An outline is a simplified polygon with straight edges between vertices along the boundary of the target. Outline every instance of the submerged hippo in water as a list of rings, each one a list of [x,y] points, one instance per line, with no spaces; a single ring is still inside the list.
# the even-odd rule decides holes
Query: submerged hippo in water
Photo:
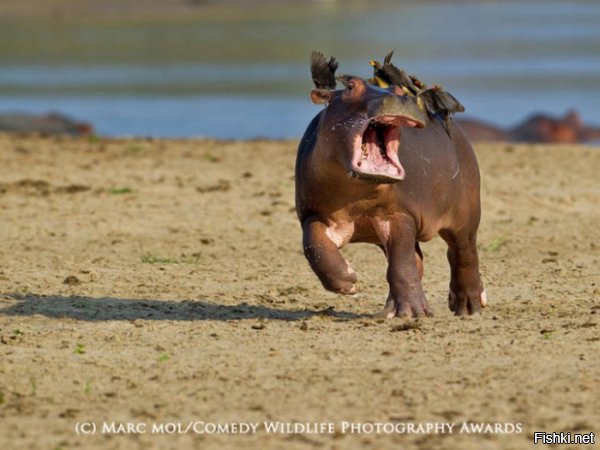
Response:
[[[600,128],[592,126],[585,125],[579,114],[575,111],[569,111],[562,117],[555,117],[544,114],[534,114],[512,128],[504,129],[488,123],[471,119],[460,119],[459,122],[469,138],[475,141],[500,141],[554,143],[577,143],[596,142],[600,141]]]
[[[326,289],[343,294],[357,293],[357,276],[338,250],[348,243],[365,242],[379,245],[388,259],[387,277],[389,293],[382,315],[386,317],[432,315],[432,310],[426,300],[421,282],[423,274],[423,257],[419,244],[439,234],[447,242],[451,276],[448,307],[457,315],[473,314],[486,304],[486,298],[479,272],[476,236],[480,218],[479,170],[472,147],[459,126],[449,119],[447,127],[444,119],[427,115],[414,99],[393,86],[385,89],[371,85],[359,77],[339,76],[345,88],[336,90],[335,83],[318,81],[331,78],[338,64],[326,64],[321,54],[314,54],[312,65],[313,79],[317,87],[311,93],[312,102],[327,105],[310,123],[299,145],[296,164],[296,209],[303,231],[303,247],[306,258]]]
[[[18,113],[6,113],[0,115],[0,132],[27,133],[39,133],[43,135],[58,135],[65,134],[73,136],[84,136],[93,134],[93,126],[87,123],[76,121],[66,116],[56,113],[52,113],[41,115]]]

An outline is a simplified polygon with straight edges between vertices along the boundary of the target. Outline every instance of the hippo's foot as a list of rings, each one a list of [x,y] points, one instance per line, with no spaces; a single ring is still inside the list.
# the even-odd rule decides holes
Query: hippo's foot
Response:
[[[340,294],[355,294],[357,291],[357,278],[356,274],[349,264],[342,256],[337,245],[326,233],[327,228],[326,225],[314,218],[310,218],[303,222],[303,243],[305,255],[313,270],[317,275],[325,289]]]
[[[357,278],[356,274],[350,265],[347,260],[343,259],[345,264],[345,268],[329,274],[327,276],[323,276],[321,281],[324,287],[328,290],[335,293],[346,295],[352,295],[358,293]]]
[[[323,286],[328,290],[337,294],[350,295],[356,294],[358,291],[357,284],[349,281],[335,280],[327,280],[327,282],[323,282]]]
[[[480,312],[481,308],[485,307],[487,303],[487,298],[485,290],[480,289],[464,290],[456,290],[450,289],[449,292],[448,299],[449,309],[454,312],[454,314],[458,316],[471,315]]]
[[[374,317],[390,319],[396,317],[413,317],[432,316],[434,315],[433,311],[426,301],[425,297],[419,298],[404,299],[400,301],[396,301],[390,296],[387,297],[386,304],[382,311],[374,315]]]

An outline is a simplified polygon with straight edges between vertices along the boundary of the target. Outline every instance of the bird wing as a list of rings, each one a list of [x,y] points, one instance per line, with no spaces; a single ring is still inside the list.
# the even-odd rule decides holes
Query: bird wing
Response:
[[[459,112],[463,112],[465,109],[463,105],[451,94],[438,86],[433,87],[425,90],[418,95],[422,98],[427,111],[432,115],[438,113],[447,116]]]
[[[313,51],[311,55],[311,71],[312,79],[316,87],[320,89],[335,89],[336,85],[335,72],[339,65],[335,58],[331,57],[329,62],[321,52]]]

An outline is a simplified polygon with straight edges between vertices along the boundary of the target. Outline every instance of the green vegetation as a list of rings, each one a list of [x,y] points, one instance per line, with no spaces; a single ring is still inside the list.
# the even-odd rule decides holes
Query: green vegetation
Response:
[[[141,257],[141,262],[151,264],[174,264],[178,263],[177,258],[165,257],[148,253],[144,253]]]
[[[146,252],[141,255],[141,262],[149,264],[197,264],[199,261],[199,256],[181,257],[168,257],[154,254],[149,252]]]
[[[31,395],[34,396],[36,395],[37,389],[37,384],[36,379],[34,376],[30,376],[29,381],[30,381],[31,391]]]
[[[125,153],[130,154],[138,154],[143,151],[144,147],[140,144],[136,143],[131,143],[133,144],[128,145],[125,151]]]
[[[158,358],[158,362],[160,363],[165,362],[170,359],[170,355],[167,353],[162,353]]]
[[[488,244],[488,245],[487,249],[491,251],[497,251],[502,247],[506,245],[506,241],[504,237],[498,237],[494,239]]]
[[[85,346],[84,344],[78,343],[77,342],[74,352],[76,354],[84,354],[86,353]]]
[[[117,195],[124,194],[128,194],[133,192],[133,188],[126,186],[122,187],[113,187],[106,190],[110,194]]]
[[[29,287],[26,285],[25,285],[17,288],[16,292],[25,295],[29,293]]]
[[[220,158],[209,152],[204,154],[204,159],[210,162],[211,162],[215,163],[220,161]]]

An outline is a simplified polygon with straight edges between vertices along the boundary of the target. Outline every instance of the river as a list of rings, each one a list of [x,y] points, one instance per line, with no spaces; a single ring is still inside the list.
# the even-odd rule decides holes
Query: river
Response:
[[[395,49],[395,63],[429,84],[440,83],[466,105],[466,115],[508,126],[537,111],[559,115],[575,107],[589,123],[600,123],[600,1],[560,1],[496,2],[408,2],[345,6],[344,2],[318,2],[301,8],[291,3],[267,10],[246,8],[220,16],[177,21],[103,21],[20,23],[1,24],[0,38],[0,111],[40,113],[56,111],[93,123],[100,135],[174,137],[206,136],[229,139],[299,137],[309,121],[320,109],[308,101],[311,84],[308,61],[311,49],[318,49],[341,60],[339,72],[370,76],[369,59],[381,59],[387,51]]]

